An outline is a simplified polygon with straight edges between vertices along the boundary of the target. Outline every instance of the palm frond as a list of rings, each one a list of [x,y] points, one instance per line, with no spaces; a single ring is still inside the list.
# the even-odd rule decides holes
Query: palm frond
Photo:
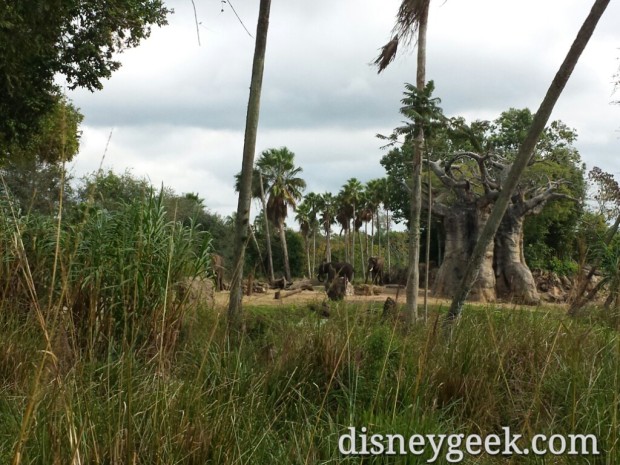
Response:
[[[403,0],[399,8],[396,18],[396,22],[393,31],[395,35],[399,36],[405,45],[409,45],[416,36],[416,33],[421,20],[426,14],[430,4],[430,0]]]
[[[381,47],[381,51],[378,57],[374,60],[373,64],[378,67],[378,73],[381,73],[395,58],[398,46],[398,36],[393,37],[387,44]]]

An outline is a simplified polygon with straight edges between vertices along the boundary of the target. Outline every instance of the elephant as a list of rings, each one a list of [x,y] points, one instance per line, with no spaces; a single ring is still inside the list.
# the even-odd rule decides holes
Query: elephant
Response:
[[[327,277],[327,281],[330,282],[337,276],[344,277],[349,281],[347,282],[352,282],[353,276],[353,267],[350,263],[344,262],[323,262],[318,269],[318,279],[322,282],[326,275]]]
[[[212,254],[211,259],[213,270],[215,277],[215,282],[216,290],[220,291],[224,290],[223,275],[224,277],[224,261],[223,257],[217,254]]]
[[[368,277],[371,276],[372,284],[376,284],[383,285],[383,277],[384,259],[380,257],[369,257],[368,261],[368,265],[366,279],[366,284],[368,281]]]

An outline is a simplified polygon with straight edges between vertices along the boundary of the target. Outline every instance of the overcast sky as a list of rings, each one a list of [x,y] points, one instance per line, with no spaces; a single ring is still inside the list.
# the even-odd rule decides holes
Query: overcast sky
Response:
[[[201,43],[199,47],[191,0],[175,0],[166,3],[175,10],[166,27],[153,30],[152,36],[137,48],[120,55],[123,65],[99,92],[76,91],[69,94],[84,115],[82,146],[72,168],[76,177],[98,169],[109,134],[113,131],[103,166],[121,172],[129,167],[136,176],[147,176],[155,186],[163,183],[179,192],[198,192],[211,210],[226,216],[237,209],[232,177],[241,167],[244,127],[254,45],[229,6],[218,0],[195,0]],[[311,192],[337,192],[350,176],[365,181],[385,174],[378,160],[385,154],[375,133],[387,134],[402,121],[398,111],[405,82],[415,82],[415,50],[401,50],[392,65],[379,76],[369,64],[389,38],[400,0],[273,0],[272,4],[256,155],[268,148],[285,146],[294,152]],[[494,119],[505,109],[528,107],[535,111],[590,8],[592,0],[468,0],[433,0],[429,20],[427,79],[434,79],[445,114],[473,119]],[[551,117],[562,120],[579,133],[577,146],[589,168],[596,165],[620,177],[620,105],[613,105],[613,77],[618,69],[620,50],[620,2],[611,2]],[[259,0],[233,0],[233,5],[249,31],[255,36]]]

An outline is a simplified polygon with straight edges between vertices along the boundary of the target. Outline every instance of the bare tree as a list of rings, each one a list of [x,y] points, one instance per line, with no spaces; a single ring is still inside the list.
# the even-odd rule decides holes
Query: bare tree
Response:
[[[242,166],[240,178],[238,205],[235,224],[234,253],[228,312],[229,324],[234,324],[240,319],[242,310],[242,287],[243,269],[246,247],[249,237],[250,214],[254,160],[260,108],[260,103],[269,21],[271,0],[260,0],[259,11],[249,99],[246,120]]]

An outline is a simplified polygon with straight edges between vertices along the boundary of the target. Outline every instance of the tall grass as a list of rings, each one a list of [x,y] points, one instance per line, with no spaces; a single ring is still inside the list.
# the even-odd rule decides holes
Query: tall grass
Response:
[[[592,433],[598,437],[601,457],[502,458],[486,456],[466,459],[465,463],[494,464],[505,463],[620,464],[617,444],[620,383],[620,341],[616,331],[601,323],[566,320],[557,312],[472,308],[458,325],[448,345],[437,333],[438,309],[432,309],[429,322],[404,333],[398,322],[382,321],[378,304],[336,305],[329,320],[323,320],[304,306],[256,308],[246,312],[245,333],[232,345],[220,309],[207,306],[193,308],[173,296],[174,283],[205,272],[209,240],[192,229],[165,221],[159,197],[151,197],[115,213],[95,211],[58,233],[57,222],[41,218],[17,218],[5,212],[0,239],[3,255],[0,276],[2,299],[0,311],[0,463],[55,464],[231,464],[425,463],[429,457],[343,457],[338,450],[338,438],[349,426],[366,427],[373,433],[500,433],[504,425],[529,437],[534,434]],[[55,262],[58,270],[55,283],[50,276]],[[39,308],[43,321],[33,316]]]

